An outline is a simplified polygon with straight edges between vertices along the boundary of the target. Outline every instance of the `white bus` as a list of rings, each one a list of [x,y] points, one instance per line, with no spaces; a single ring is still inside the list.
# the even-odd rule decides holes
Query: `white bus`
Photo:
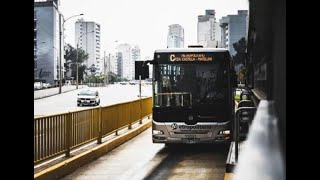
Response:
[[[236,76],[230,54],[227,49],[217,48],[181,48],[177,49],[168,49],[156,50],[154,54],[154,58],[151,62],[153,65],[153,88],[153,110],[152,137],[153,143],[185,143],[189,144],[198,143],[209,143],[226,142],[230,141],[232,132],[234,111],[234,95],[233,90],[236,84]]]

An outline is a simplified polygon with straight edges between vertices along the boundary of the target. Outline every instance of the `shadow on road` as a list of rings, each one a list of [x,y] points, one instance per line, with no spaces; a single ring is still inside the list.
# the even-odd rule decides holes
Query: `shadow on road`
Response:
[[[158,152],[156,156],[161,156],[159,155],[168,153],[168,156],[151,172],[143,180],[163,179],[167,179],[173,176],[180,176],[175,172],[180,171],[176,169],[180,168],[181,170],[186,169],[185,165],[186,166],[190,165],[190,167],[196,164],[198,164],[202,167],[210,170],[216,168],[220,169],[219,176],[221,176],[221,173],[224,173],[225,164],[230,144],[226,143],[227,144],[195,144],[191,145],[185,144],[173,144],[165,147],[160,151]],[[200,172],[192,172],[196,174]],[[195,168],[194,171],[198,171]],[[180,175],[183,176],[183,174]]]

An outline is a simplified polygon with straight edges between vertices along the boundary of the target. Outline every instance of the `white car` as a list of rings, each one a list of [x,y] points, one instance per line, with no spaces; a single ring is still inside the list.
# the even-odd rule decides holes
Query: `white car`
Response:
[[[43,88],[50,88],[51,87],[50,83],[43,83]]]
[[[38,90],[43,88],[43,86],[42,82],[34,82],[34,90]]]
[[[89,90],[84,90],[79,93],[77,99],[77,106],[88,105],[99,105],[100,103],[100,99],[98,91],[95,90],[91,90],[87,89]]]

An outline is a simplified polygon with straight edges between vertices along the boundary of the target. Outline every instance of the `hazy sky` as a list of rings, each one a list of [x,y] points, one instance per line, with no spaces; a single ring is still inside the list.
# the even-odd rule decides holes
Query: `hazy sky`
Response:
[[[197,44],[197,19],[198,15],[204,15],[206,9],[215,9],[217,22],[223,16],[233,14],[237,14],[237,10],[248,10],[248,0],[113,0],[61,0],[60,5],[60,9],[65,19],[76,14],[84,13],[84,15],[72,18],[65,22],[66,36],[65,42],[74,46],[75,42],[74,36],[75,32],[74,28],[74,24],[76,20],[82,17],[86,21],[94,21],[101,25],[101,57],[103,57],[103,52],[106,51],[107,55],[110,51],[114,51],[116,46],[120,43],[127,43],[140,46],[141,52],[141,57],[143,60],[146,56],[153,57],[154,49],[166,48],[168,28],[169,24],[179,24],[184,28],[185,38],[185,46]]]

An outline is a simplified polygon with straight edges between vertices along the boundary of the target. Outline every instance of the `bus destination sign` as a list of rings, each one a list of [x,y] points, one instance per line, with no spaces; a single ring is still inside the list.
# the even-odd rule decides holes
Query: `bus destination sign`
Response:
[[[213,56],[206,56],[206,54],[202,53],[189,53],[187,54],[171,54],[170,53],[169,58],[171,62],[184,61],[213,61]]]

